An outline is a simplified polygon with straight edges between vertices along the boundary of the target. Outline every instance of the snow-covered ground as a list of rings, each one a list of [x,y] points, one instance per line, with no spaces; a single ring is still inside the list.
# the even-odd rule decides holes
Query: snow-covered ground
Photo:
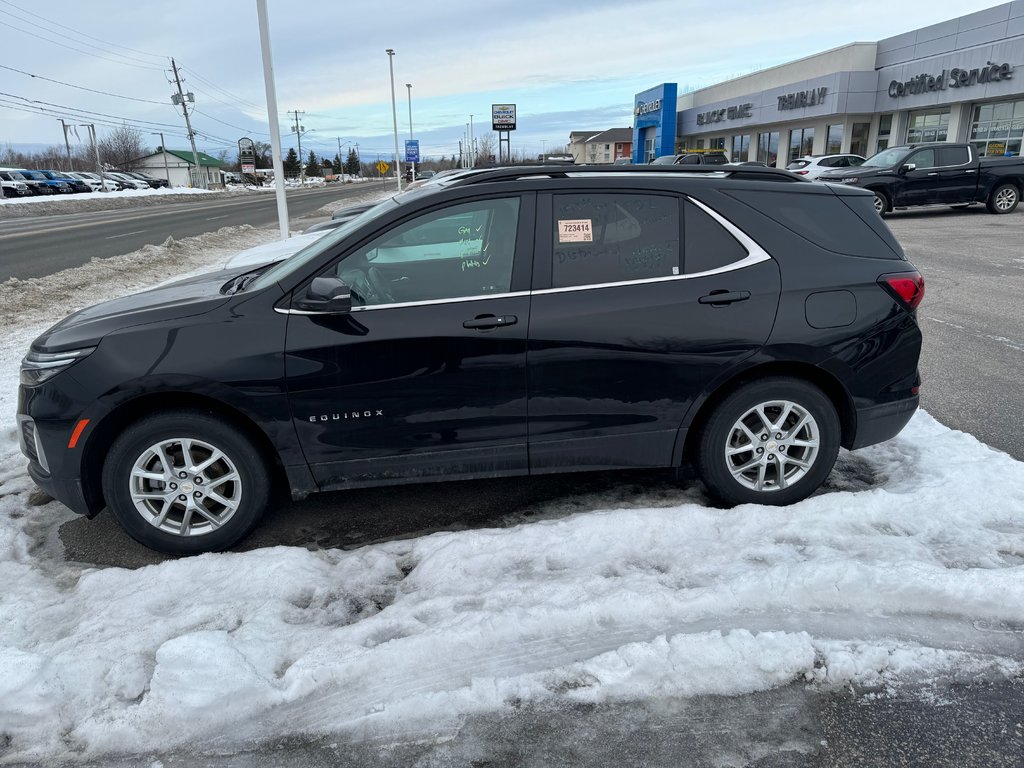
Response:
[[[1024,465],[918,413],[898,439],[855,453],[843,453],[823,492],[787,509],[747,506],[725,511],[709,507],[699,489],[621,491],[564,499],[490,529],[440,533],[343,551],[282,547],[173,560],[135,570],[63,562],[53,531],[72,515],[57,503],[34,506],[14,430],[18,360],[34,336],[67,311],[187,272],[222,264],[231,252],[272,239],[273,231],[238,228],[93,264],[45,279],[0,284],[0,414],[0,764],[188,748],[221,751],[294,734],[333,734],[339,739],[445,739],[468,714],[497,710],[521,702],[591,702],[750,692],[794,683],[826,689],[854,684],[886,692],[937,680],[1003,679],[1024,674]]]
[[[43,205],[56,202],[81,202],[87,200],[109,198],[115,199],[175,195],[213,194],[212,190],[182,187],[165,188],[133,189],[102,193],[95,191],[91,192],[77,193],[73,195],[58,195],[36,196],[17,198],[0,198],[0,208],[8,206],[33,205]]]

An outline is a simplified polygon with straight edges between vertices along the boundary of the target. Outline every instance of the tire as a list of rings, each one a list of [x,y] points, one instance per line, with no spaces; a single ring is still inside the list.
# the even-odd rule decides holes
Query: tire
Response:
[[[715,407],[701,433],[697,458],[698,472],[713,498],[727,506],[746,503],[782,506],[800,501],[816,491],[832,469],[838,453],[840,437],[840,424],[834,405],[820,389],[801,379],[778,376],[752,382],[738,388]],[[775,428],[770,431],[758,411],[759,407]]]
[[[890,201],[887,195],[882,191],[872,190],[875,196],[874,205],[876,212],[878,212],[880,216],[884,216],[891,211]]]
[[[993,214],[1007,214],[1013,212],[1017,206],[1020,200],[1020,191],[1015,185],[1007,183],[999,185],[993,190],[988,199],[986,205],[989,212]]]
[[[143,545],[168,554],[186,555],[226,549],[247,534],[258,523],[266,508],[271,489],[267,463],[251,440],[236,428],[209,412],[189,410],[151,416],[133,423],[113,442],[104,464],[101,483],[107,503],[123,530]],[[146,477],[133,475],[133,471],[149,473]],[[184,460],[186,444],[191,461]]]

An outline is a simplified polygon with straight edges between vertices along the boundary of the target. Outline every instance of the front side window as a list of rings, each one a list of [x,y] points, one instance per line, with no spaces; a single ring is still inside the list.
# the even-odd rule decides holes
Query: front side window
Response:
[[[913,153],[905,161],[906,164],[914,164],[917,170],[936,167],[935,150],[931,148],[927,148]]]
[[[679,200],[671,196],[625,193],[621,194],[556,194],[553,199],[552,256],[552,288],[559,288],[629,281],[678,275],[680,271],[680,226]]]
[[[504,293],[510,290],[520,203],[517,197],[476,201],[447,207],[424,214],[397,226],[331,267],[328,273],[341,278],[351,289],[353,307],[409,302],[421,302]]]

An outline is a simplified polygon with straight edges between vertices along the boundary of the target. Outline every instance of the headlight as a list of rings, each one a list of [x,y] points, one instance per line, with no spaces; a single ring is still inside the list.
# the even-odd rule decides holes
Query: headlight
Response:
[[[94,351],[96,347],[89,347],[79,349],[53,353],[45,353],[30,351],[22,362],[20,372],[20,383],[26,386],[33,386],[43,383]]]

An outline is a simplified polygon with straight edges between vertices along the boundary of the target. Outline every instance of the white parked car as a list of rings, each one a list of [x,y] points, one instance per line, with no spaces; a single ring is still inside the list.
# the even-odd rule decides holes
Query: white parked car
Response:
[[[105,172],[104,175],[120,181],[126,187],[130,189],[150,189],[150,185],[146,182],[132,177],[124,173],[116,172],[110,171],[112,172]]]
[[[816,179],[820,174],[830,170],[860,166],[866,158],[853,154],[832,154],[834,155],[806,156],[793,161],[787,166],[787,170],[802,176],[807,179],[812,180]]]
[[[102,183],[98,174],[83,172],[68,172],[66,175],[80,180],[87,184],[93,191],[118,191],[118,185],[109,179],[103,178]]]

